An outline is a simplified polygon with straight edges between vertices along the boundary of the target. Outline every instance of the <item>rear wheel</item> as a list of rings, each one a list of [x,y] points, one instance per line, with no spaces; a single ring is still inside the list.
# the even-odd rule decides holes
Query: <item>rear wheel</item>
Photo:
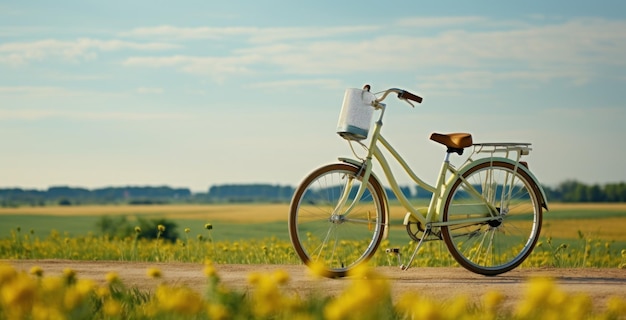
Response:
[[[365,190],[360,200],[350,212],[344,213],[354,200],[363,181],[359,174],[360,168],[345,163],[338,163],[321,167],[307,176],[296,190],[290,205],[289,226],[290,237],[294,248],[298,255],[305,264],[323,266],[323,275],[329,277],[343,277],[353,267],[371,258],[381,242],[386,226],[386,203],[384,190],[373,176],[369,177]]]
[[[531,253],[539,237],[542,223],[542,210],[538,188],[530,176],[510,163],[495,161],[495,162],[479,164],[469,170],[453,184],[445,203],[442,220],[446,222],[458,222],[460,224],[442,227],[442,236],[451,254],[460,265],[473,272],[491,276],[509,271],[520,265]],[[492,217],[479,223],[471,222],[467,219]],[[467,223],[459,222],[465,219]]]

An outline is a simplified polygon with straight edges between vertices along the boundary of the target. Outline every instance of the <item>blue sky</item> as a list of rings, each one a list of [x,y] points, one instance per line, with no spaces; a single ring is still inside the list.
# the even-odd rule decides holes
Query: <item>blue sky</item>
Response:
[[[383,132],[422,178],[433,183],[445,149],[427,139],[431,132],[471,132],[476,142],[517,141],[534,143],[528,163],[543,184],[554,186],[568,178],[591,184],[626,181],[624,137],[626,132],[626,1],[528,1],[511,3],[502,1],[306,1],[0,1],[0,7],[0,187],[44,188],[61,185],[91,188],[128,185],[166,185],[204,191],[211,185],[229,183],[268,183],[294,186],[313,168],[351,154],[348,145],[334,133],[345,89],[370,83],[375,91],[397,86],[423,96],[425,102],[414,109],[400,102],[390,101]],[[399,182],[407,185],[410,179],[402,177]]]

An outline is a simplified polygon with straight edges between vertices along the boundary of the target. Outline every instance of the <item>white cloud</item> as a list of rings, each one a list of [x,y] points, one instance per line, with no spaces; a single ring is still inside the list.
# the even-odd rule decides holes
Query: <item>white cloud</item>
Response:
[[[184,119],[189,118],[189,115],[174,113],[160,113],[148,112],[144,113],[136,112],[81,112],[61,110],[40,109],[20,110],[4,110],[0,109],[0,121],[13,120],[30,120],[28,121],[56,118],[70,119],[75,120],[84,120],[103,121],[107,120],[122,121],[161,120]]]
[[[144,109],[123,110],[112,110],[106,107],[106,111],[92,107],[94,101],[118,98],[123,95],[116,93],[106,93],[94,91],[87,91],[73,90],[61,87],[45,86],[5,86],[0,88],[0,101],[4,102],[4,108],[0,108],[0,121],[21,120],[27,120],[68,119],[72,120],[109,121],[163,120],[172,119],[188,119],[190,115],[183,113],[171,113]],[[161,88],[142,87],[137,89],[137,93],[152,94],[158,94],[162,92]],[[34,100],[41,101],[33,106],[30,102]],[[69,102],[77,102],[74,106]]]
[[[546,68],[547,69],[529,70],[505,71],[496,72],[490,71],[468,71],[444,73],[429,75],[422,75],[417,77],[420,90],[428,91],[432,95],[442,95],[457,94],[464,90],[471,89],[475,90],[488,89],[492,88],[497,83],[507,82],[522,84],[536,87],[545,85],[546,83],[557,79],[561,79],[570,82],[571,85],[577,86],[585,84],[589,80],[588,75],[578,70],[566,70]]]
[[[326,27],[294,27],[272,28],[244,27],[200,27],[190,28],[165,25],[161,26],[137,28],[130,31],[119,34],[124,37],[152,37],[170,39],[212,39],[216,40],[233,37],[241,37],[250,42],[260,42],[265,43],[270,42],[290,40],[300,40],[326,38],[374,31],[381,28],[378,26],[348,26]]]
[[[126,59],[122,64],[126,66],[135,67],[148,67],[152,68],[173,67],[183,72],[193,74],[208,75],[217,80],[221,80],[226,76],[237,74],[243,74],[251,72],[250,66],[258,62],[258,57],[255,55],[245,55],[222,57],[202,57],[179,55],[166,57],[131,57]]]
[[[528,17],[533,21],[519,20],[497,20],[482,16],[441,16],[437,17],[423,16],[418,16],[401,19],[395,23],[400,27],[411,27],[415,32],[419,33],[423,30],[430,32],[436,29],[443,30],[466,29],[470,28],[493,29],[501,29],[524,28],[533,25],[539,20],[547,21],[546,17],[536,16]]]
[[[298,80],[270,81],[257,83],[250,85],[251,88],[272,89],[283,89],[300,88],[304,88],[308,87],[317,88],[342,89],[346,87],[342,81],[335,79],[300,79]]]
[[[260,30],[249,39],[253,42],[268,43],[279,41],[292,40],[303,41],[301,40],[320,39],[325,39],[342,36],[342,37],[359,34],[368,33],[380,30],[380,27],[375,25],[367,26],[360,26],[355,26],[323,27],[307,27],[275,28],[271,28]]]
[[[18,66],[50,58],[58,58],[70,61],[86,61],[96,59],[102,52],[119,51],[124,56],[122,64],[129,67],[174,68],[185,73],[209,76],[218,81],[237,75],[261,74],[265,69],[299,75],[329,75],[383,71],[419,74],[436,74],[431,82],[450,87],[464,87],[488,86],[499,79],[516,79],[520,81],[548,81],[565,78],[573,85],[583,84],[597,76],[598,66],[615,67],[626,66],[626,25],[626,21],[597,18],[577,18],[566,20],[553,20],[543,17],[510,21],[477,16],[445,16],[441,17],[417,17],[402,19],[388,25],[379,24],[346,26],[265,28],[251,27],[200,27],[190,28],[165,25],[161,26],[138,28],[119,34],[124,37],[145,38],[165,38],[166,42],[107,40],[84,38],[70,40],[46,39],[34,41],[0,43],[0,64]],[[213,39],[217,45],[227,49],[218,56],[198,55],[198,46],[189,39]],[[128,55],[128,50],[149,52],[169,50],[174,54],[157,56]],[[439,77],[451,75],[461,76],[456,81],[443,81]],[[434,70],[444,67],[452,71],[445,74]],[[420,32],[434,27],[436,31]],[[503,66],[512,71],[501,70]]]
[[[72,61],[79,60],[90,60],[96,58],[98,53],[102,51],[134,50],[147,51],[157,51],[177,48],[178,46],[173,44],[154,42],[149,42],[145,43],[116,40],[101,40],[86,38],[81,38],[71,41],[65,41],[54,39],[48,39],[29,42],[12,42],[0,44],[0,63],[3,63],[16,66],[25,64],[33,60],[42,60],[49,57],[59,57],[63,59]]]
[[[45,86],[8,86],[6,87],[0,87],[0,97],[16,96],[16,95],[33,97],[34,96],[41,97],[64,96],[74,95],[78,93],[59,87]]]
[[[256,54],[262,56],[259,60],[279,67],[288,73],[305,74],[336,74],[349,72],[392,71],[421,72],[425,70],[442,67],[460,70],[480,70],[495,73],[502,67],[525,72],[536,80],[553,79],[571,75],[577,77],[570,81],[575,84],[583,83],[594,77],[597,66],[626,66],[626,34],[620,30],[626,30],[626,22],[601,19],[573,19],[568,21],[542,25],[530,25],[498,31],[453,30],[436,34],[415,36],[398,31],[395,36],[379,36],[364,40],[318,41],[303,43],[278,43],[267,46],[250,46],[236,50],[234,54]],[[473,16],[464,20],[461,16],[458,21],[483,21]]]
[[[453,16],[431,17],[419,16],[417,17],[413,17],[401,19],[396,24],[403,27],[430,28],[437,27],[444,27],[466,25],[470,25],[483,23],[490,21],[487,18],[479,16]]]
[[[180,55],[174,55],[176,56],[162,57],[130,57],[126,59],[123,63],[123,65],[130,66],[155,67],[172,67],[187,63],[193,58],[189,57]]]
[[[220,39],[231,36],[248,35],[256,33],[259,28],[249,27],[224,27],[220,28],[212,27],[200,27],[192,28],[178,27],[167,25],[163,25],[161,26],[136,28],[127,32],[120,33],[121,36],[126,37],[155,37],[173,39]]]

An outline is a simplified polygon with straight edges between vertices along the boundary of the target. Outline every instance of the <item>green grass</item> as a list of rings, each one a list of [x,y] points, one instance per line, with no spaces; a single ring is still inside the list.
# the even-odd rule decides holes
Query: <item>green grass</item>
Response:
[[[209,251],[222,254],[215,260],[220,263],[241,263],[245,261],[272,261],[280,263],[298,261],[290,244],[286,217],[276,220],[254,220],[258,217],[266,217],[269,211],[260,212],[258,207],[252,206],[248,209],[238,206],[235,211],[222,214],[219,218],[232,220],[209,219],[203,211],[216,208],[202,208],[202,214],[186,215],[179,212],[173,207],[162,208],[161,214],[151,210],[140,215],[128,215],[116,211],[117,217],[126,216],[132,231],[125,239],[109,239],[101,237],[96,224],[102,220],[101,208],[91,208],[91,213],[83,215],[73,211],[71,215],[43,214],[0,214],[0,239],[5,245],[2,250],[7,257],[23,256],[28,253],[32,257],[52,257],[98,259],[156,259],[161,262],[167,257],[174,259],[195,257],[197,261]],[[626,249],[626,237],[623,233],[626,222],[626,216],[613,214],[616,210],[597,210],[592,205],[583,210],[562,208],[545,214],[540,242],[529,259],[529,266],[587,267],[607,267],[626,264],[626,255],[621,252]],[[142,250],[133,247],[134,227],[136,222],[135,217],[147,219],[165,218],[177,225],[176,229],[181,241],[161,244],[155,256],[154,251],[157,242],[141,242]],[[395,218],[387,240],[383,242],[375,258],[379,265],[395,265],[396,261],[385,254],[384,249],[392,247],[400,248],[404,257],[412,253],[409,248],[414,247],[400,219]],[[454,264],[442,241],[428,242],[423,248],[428,253],[419,255],[417,263],[424,266],[446,266]],[[105,246],[109,249],[102,255],[96,255],[95,250]],[[210,233],[204,228],[207,223],[213,225]],[[278,209],[275,214],[283,214],[283,210]],[[33,251],[26,250],[27,246],[33,246]],[[147,256],[139,257],[139,252]]]
[[[619,210],[586,209],[585,209],[559,209],[555,210],[544,212],[544,218],[548,218],[552,220],[558,220],[565,219],[563,220],[580,219],[592,219],[615,218],[622,218],[626,219],[626,210],[623,211]]]
[[[11,236],[11,231],[20,228],[22,233],[25,233],[33,231],[35,236],[44,237],[48,235],[53,229],[63,233],[67,232],[70,236],[85,235],[91,232],[95,232],[96,227],[96,223],[99,217],[87,216],[61,216],[39,215],[2,215],[0,218],[1,223],[0,230],[0,238],[5,238]]]
[[[607,236],[607,232],[611,230],[613,235],[619,234],[626,225],[626,206],[610,208],[600,206],[586,205],[582,206],[570,205],[563,206],[555,205],[552,210],[544,213],[544,225],[540,241],[546,244],[549,240],[555,248],[562,244],[566,244],[568,248],[584,249],[586,239],[591,239],[605,243],[610,243],[611,248],[619,250],[626,249],[626,240],[616,236]],[[171,218],[177,214],[171,210],[184,212],[188,207],[167,207],[167,219],[177,224],[177,232],[181,238],[185,236],[184,229],[190,228],[189,236],[206,235],[205,224],[210,222],[213,226],[212,235],[215,241],[232,241],[269,238],[274,237],[280,240],[289,241],[286,212],[283,221],[259,222],[253,222],[245,218],[240,221],[232,221],[211,220],[208,214],[207,219],[181,218]],[[10,238],[19,227],[22,234],[33,232],[34,236],[43,239],[49,236],[51,231],[55,230],[64,236],[82,236],[90,234],[99,235],[97,224],[103,215],[90,214],[80,215],[22,214],[2,214],[0,218],[0,239]],[[389,245],[396,247],[405,246],[410,240],[402,223],[402,218],[392,217],[391,222],[392,227],[389,232]],[[166,215],[153,212],[149,218],[153,218]],[[104,211],[113,209],[103,208]],[[253,205],[250,210],[255,210]],[[245,216],[245,212],[240,213]]]
[[[212,234],[215,241],[235,241],[243,239],[261,239],[274,236],[279,240],[289,241],[289,235],[287,227],[287,222],[242,223],[224,222],[217,221],[212,223],[214,229]],[[182,230],[188,226],[191,230],[190,235],[201,234],[205,234],[206,232],[203,227],[206,222],[191,220],[184,220],[178,221],[174,220]]]
[[[11,236],[11,231],[15,231],[19,227],[23,234],[33,231],[34,235],[43,239],[49,235],[52,230],[71,236],[83,236],[89,234],[99,234],[96,224],[102,218],[98,216],[61,216],[39,215],[1,215],[0,219],[1,223],[0,230],[0,238],[7,238]],[[212,234],[215,241],[235,241],[243,239],[260,239],[273,236],[281,240],[289,241],[289,236],[286,222],[241,223],[185,219],[167,219],[176,223],[179,236],[183,237],[185,227],[190,229],[190,236],[201,234],[206,235],[204,225],[209,222],[214,226]]]

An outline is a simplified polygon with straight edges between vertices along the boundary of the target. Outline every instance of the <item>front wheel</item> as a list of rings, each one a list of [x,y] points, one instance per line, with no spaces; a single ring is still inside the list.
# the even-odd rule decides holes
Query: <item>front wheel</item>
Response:
[[[349,270],[372,257],[381,241],[387,224],[386,201],[384,190],[376,179],[371,174],[365,186],[365,191],[351,211],[345,212],[353,202],[363,181],[358,167],[342,163],[338,163],[322,167],[309,174],[297,188],[290,204],[289,225],[290,238],[296,252],[303,262],[309,266],[316,265],[317,270],[327,277],[345,277]],[[317,268],[323,267],[322,271]]]
[[[457,223],[442,227],[442,236],[451,254],[460,265],[476,273],[491,276],[509,271],[520,265],[531,253],[539,237],[542,223],[542,210],[538,188],[531,177],[521,169],[507,162],[494,161],[494,162],[480,164],[470,169],[454,182],[445,203],[442,221]]]

